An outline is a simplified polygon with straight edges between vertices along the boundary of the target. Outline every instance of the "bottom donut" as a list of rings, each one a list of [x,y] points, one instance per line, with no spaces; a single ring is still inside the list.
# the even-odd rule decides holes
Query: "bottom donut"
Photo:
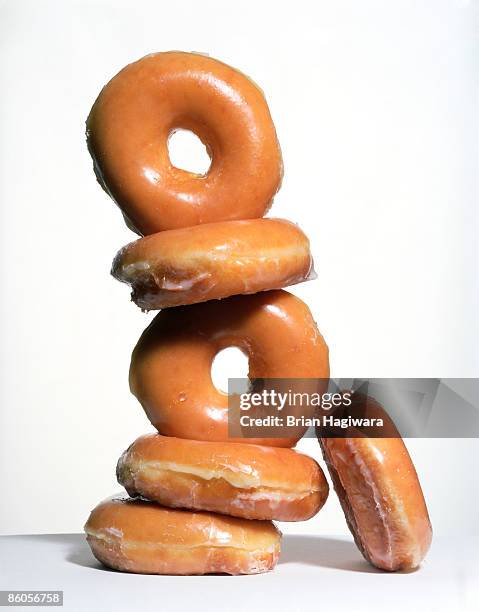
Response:
[[[263,573],[272,569],[279,559],[281,533],[272,522],[247,520],[205,512],[195,512],[165,508],[149,501],[122,497],[106,499],[93,509],[85,526],[88,542],[95,557],[107,567],[126,572],[147,574],[192,575],[222,573],[234,575]]]

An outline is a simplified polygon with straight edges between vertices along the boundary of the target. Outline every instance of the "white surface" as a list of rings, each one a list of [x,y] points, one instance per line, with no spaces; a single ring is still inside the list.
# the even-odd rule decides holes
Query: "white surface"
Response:
[[[264,575],[231,577],[227,576],[173,577],[124,574],[104,569],[92,556],[83,535],[62,535],[0,537],[0,590],[64,590],[64,609],[70,611],[141,610],[145,612],[162,610],[235,611],[315,612],[323,610],[364,612],[418,610],[425,612],[476,612],[479,605],[479,585],[477,579],[479,568],[479,540],[477,536],[463,541],[456,539],[436,541],[426,562],[416,572],[389,574],[375,570],[364,561],[351,541],[342,537],[288,536],[284,538],[282,555],[276,570]]]
[[[0,311],[0,485],[8,494],[0,505],[0,533],[79,531],[91,507],[117,489],[113,470],[118,456],[136,436],[148,430],[147,419],[127,388],[130,351],[149,319],[129,302],[128,290],[107,275],[115,251],[133,238],[116,208],[96,183],[84,141],[84,120],[101,86],[123,65],[151,51],[179,49],[205,51],[249,73],[266,92],[283,150],[286,175],[271,214],[295,220],[309,233],[320,278],[294,289],[309,305],[330,346],[333,376],[478,376],[477,234],[478,101],[477,2],[462,0],[296,0],[286,1],[160,0],[4,0],[0,2],[0,275],[3,283]],[[462,538],[474,530],[473,513],[479,504],[478,486],[470,486],[478,449],[476,441],[411,442],[438,535],[451,529]],[[344,520],[333,496],[314,523],[291,528],[319,533],[345,532]],[[301,446],[319,456],[313,440]]]

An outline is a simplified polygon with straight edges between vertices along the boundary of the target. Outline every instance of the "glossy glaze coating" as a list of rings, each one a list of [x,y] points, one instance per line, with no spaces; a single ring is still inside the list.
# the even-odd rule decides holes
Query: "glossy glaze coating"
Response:
[[[130,370],[130,388],[142,405],[149,419],[159,432],[165,435],[196,440],[228,441],[228,396],[218,391],[211,380],[212,361],[219,351],[230,346],[237,346],[249,357],[249,378],[327,378],[329,374],[328,348],[317,327],[308,308],[300,299],[285,291],[277,290],[246,296],[235,296],[227,299],[161,311],[142,335],[133,352]],[[293,446],[305,431],[301,429],[296,437],[255,439],[243,438],[237,441],[277,446]]]
[[[379,568],[390,571],[413,569],[419,565],[429,549],[432,537],[432,531],[426,505],[416,471],[401,437],[389,438],[325,438],[319,441],[349,526],[357,544],[366,559]]]
[[[196,441],[151,434],[138,438],[123,454],[118,461],[117,472],[118,482],[123,485],[131,496],[141,496],[166,506],[211,511],[249,519],[292,521],[307,520],[317,513],[326,501],[329,488],[321,468],[313,459],[293,450],[246,444]]]
[[[262,91],[246,75],[223,63],[199,53],[169,52],[149,55],[123,68],[102,90],[94,104],[87,121],[87,140],[99,182],[120,207],[130,227],[142,236],[165,230],[225,220],[258,218],[264,215],[280,185],[282,174],[282,158],[273,123]],[[204,176],[173,167],[168,152],[168,139],[175,130],[181,128],[193,131],[206,146],[211,159],[210,169]]]
[[[251,521],[214,514],[167,509],[149,501],[117,498],[105,500],[92,511],[85,527],[88,542],[96,558],[109,567],[122,571],[138,573],[180,575],[213,573],[250,574],[265,572],[273,568],[279,556],[281,534],[270,521]]]
[[[281,219],[257,219],[214,223],[157,233],[140,239],[124,247],[113,260],[112,275],[118,279],[132,286],[132,299],[143,311],[196,303],[230,296],[280,288],[306,280],[312,276],[312,259],[307,238],[297,225]]]

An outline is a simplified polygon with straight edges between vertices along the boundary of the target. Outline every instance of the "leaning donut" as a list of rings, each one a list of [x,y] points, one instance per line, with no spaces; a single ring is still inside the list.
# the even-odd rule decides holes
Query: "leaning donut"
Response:
[[[141,496],[166,506],[211,511],[249,519],[292,521],[307,520],[317,513],[326,501],[329,488],[321,468],[313,459],[290,449],[251,445],[214,442],[200,442],[151,434],[140,437],[123,453],[118,462],[117,471],[118,480],[131,496]]]
[[[161,434],[195,440],[218,441],[231,441],[279,446],[293,446],[304,433],[304,426],[277,437],[231,439],[228,428],[228,396],[216,389],[211,378],[211,367],[215,355],[226,347],[237,346],[249,357],[249,375],[250,379],[305,378],[329,378],[328,348],[318,329],[308,308],[300,299],[285,291],[279,290],[244,296],[235,296],[222,300],[164,310],[159,313],[141,336],[133,352],[130,369],[130,389],[140,402],[151,422]]]
[[[261,291],[280,288],[307,280],[312,275],[312,260],[307,237],[295,224],[281,219],[257,219],[215,223],[157,233],[140,239],[122,248],[113,261],[112,273],[117,279],[131,285],[133,301],[144,310],[157,309],[224,298],[232,295],[255,293]]]
[[[354,399],[355,410],[362,410],[365,414],[386,417],[386,432],[397,437],[380,438],[361,437],[319,437],[320,444],[349,527],[362,554],[374,566],[389,571],[413,569],[419,565],[428,551],[432,537],[432,530],[425,501],[415,468],[402,439],[382,407],[372,398],[360,395]]]
[[[264,215],[280,185],[282,174],[282,158],[273,123],[262,91],[246,75],[223,63],[198,53],[167,52],[149,55],[123,68],[102,90],[94,104],[87,121],[87,140],[97,176],[101,184],[120,207],[130,227],[143,236],[164,230],[226,220],[259,218]],[[173,167],[168,152],[168,139],[174,131],[180,128],[190,130],[203,141],[211,158],[211,166],[204,176]]]
[[[239,574],[254,574],[268,571],[274,567],[279,555],[281,534],[270,521],[252,521],[208,513],[193,512],[168,509],[144,500],[113,498],[100,503],[91,513],[85,527],[88,542],[95,557],[106,566],[122,571],[135,573],[181,575],[216,573]]]

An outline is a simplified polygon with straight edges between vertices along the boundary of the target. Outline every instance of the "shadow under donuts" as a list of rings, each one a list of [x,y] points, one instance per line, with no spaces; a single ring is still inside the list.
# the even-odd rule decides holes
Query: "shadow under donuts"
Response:
[[[283,536],[279,564],[300,564],[349,571],[367,573],[382,573],[382,571],[375,568],[365,561],[356,547],[353,541],[326,536],[299,535],[287,534]],[[109,572],[117,572],[104,566],[95,559],[83,534],[46,534],[39,536],[34,536],[51,542],[60,546],[64,549],[64,557],[67,562],[82,567]]]
[[[65,559],[68,562],[79,566],[109,572],[116,572],[116,570],[106,567],[94,557],[84,535],[81,538],[77,539],[67,552]]]
[[[353,542],[333,537],[303,535],[283,535],[279,564],[294,563],[341,570],[368,573],[383,573],[368,564],[363,558]],[[66,561],[83,567],[105,571],[115,571],[104,566],[94,558],[84,536],[80,535],[44,536],[48,537],[60,537],[64,544],[66,539],[69,545],[65,557]]]
[[[283,535],[279,564],[295,563],[355,572],[372,573],[382,573],[381,571],[371,566],[363,557],[353,542],[337,538],[322,536],[300,535]]]

